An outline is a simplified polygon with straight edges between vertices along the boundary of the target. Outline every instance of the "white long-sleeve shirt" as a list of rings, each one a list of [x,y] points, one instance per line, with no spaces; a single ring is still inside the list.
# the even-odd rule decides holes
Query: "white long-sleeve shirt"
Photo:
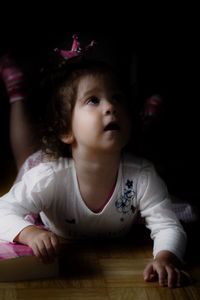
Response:
[[[137,218],[139,211],[145,219],[146,225],[151,230],[151,237],[154,241],[153,253],[154,257],[160,250],[169,250],[182,260],[184,254],[186,243],[186,235],[180,223],[171,208],[171,204],[165,184],[156,173],[152,164],[147,161],[129,156],[124,156],[120,163],[116,185],[114,190],[108,201],[100,212],[94,212],[88,208],[81,196],[77,180],[75,167],[72,159],[64,158],[49,162],[42,162],[25,173],[19,181],[15,183],[9,192],[0,198],[0,240],[13,241],[19,232],[32,223],[25,219],[26,215],[32,213],[40,214],[42,220],[46,227],[58,235],[67,238],[102,237],[118,237],[127,233]]]

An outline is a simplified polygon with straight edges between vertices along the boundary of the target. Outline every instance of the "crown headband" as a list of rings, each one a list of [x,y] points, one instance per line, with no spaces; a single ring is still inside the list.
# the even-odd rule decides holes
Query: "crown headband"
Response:
[[[94,46],[95,42],[94,40],[90,42],[90,44],[82,48],[81,48],[79,40],[78,42],[78,37],[75,33],[72,37],[73,39],[71,50],[67,50],[56,48],[53,50],[60,55],[58,56],[60,56],[66,60],[72,59],[73,58],[82,56],[85,53],[92,47]]]

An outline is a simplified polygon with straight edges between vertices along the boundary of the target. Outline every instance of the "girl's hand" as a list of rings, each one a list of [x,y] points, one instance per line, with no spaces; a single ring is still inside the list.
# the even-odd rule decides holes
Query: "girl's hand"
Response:
[[[176,256],[172,253],[168,251],[160,251],[152,262],[147,265],[143,273],[145,282],[146,281],[153,281],[158,280],[160,286],[166,286],[166,285],[171,288],[177,287],[181,287],[185,283],[186,279],[189,283],[189,275],[185,272],[180,270],[180,266],[181,266],[180,262]],[[186,277],[186,273],[188,277],[187,279]]]
[[[42,229],[40,229],[35,226],[28,226],[21,231],[15,239],[15,241],[20,243],[25,244],[32,248],[34,255],[40,259],[45,263],[48,263],[53,262],[54,258],[57,256],[59,249],[59,240],[57,236],[53,233]]]

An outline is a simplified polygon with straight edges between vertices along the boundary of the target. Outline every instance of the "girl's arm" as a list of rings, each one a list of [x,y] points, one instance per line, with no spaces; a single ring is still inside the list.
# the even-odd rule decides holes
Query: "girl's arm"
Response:
[[[43,229],[41,229],[33,225],[30,225],[22,230],[15,238],[14,241],[20,243],[27,245],[32,248],[34,255],[43,261],[44,263],[48,263],[53,261],[59,250],[59,240],[57,236],[53,233]]]
[[[58,244],[58,240],[55,234],[37,227],[32,223],[25,219],[25,216],[31,213],[37,214],[47,209],[51,204],[52,199],[54,199],[54,177],[50,168],[45,166],[39,166],[29,171],[23,176],[22,180],[14,185],[9,192],[0,199],[0,239],[11,242],[15,241],[24,244],[28,245],[32,248],[35,255],[41,258],[45,261],[51,260],[57,250]]]
[[[167,284],[169,287],[181,285],[181,274],[180,269],[186,246],[186,241],[187,239],[184,230],[172,209],[166,186],[156,173],[154,169],[151,165],[146,165],[142,171],[138,183],[138,204],[141,214],[145,219],[147,228],[149,228],[151,232],[151,237],[154,241],[153,254],[155,259],[144,269],[144,279],[148,281],[157,277],[161,286],[164,284],[164,280],[167,280]]]

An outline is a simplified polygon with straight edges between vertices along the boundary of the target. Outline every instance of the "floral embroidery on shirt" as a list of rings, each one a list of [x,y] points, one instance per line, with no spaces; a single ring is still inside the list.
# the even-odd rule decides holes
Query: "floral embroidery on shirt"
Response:
[[[132,181],[128,179],[126,183],[126,185],[129,189],[133,187],[133,181]]]
[[[135,197],[136,193],[133,186],[133,181],[128,179],[127,179],[124,190],[124,195],[123,195],[118,199],[116,200],[115,205],[119,213],[128,214],[131,210],[133,214],[135,211],[135,209],[132,203],[133,198]],[[121,221],[125,219],[121,218]]]
[[[115,205],[119,212],[125,214],[129,212],[130,210],[131,199],[126,198],[128,197],[122,196],[120,198],[116,200]]]

